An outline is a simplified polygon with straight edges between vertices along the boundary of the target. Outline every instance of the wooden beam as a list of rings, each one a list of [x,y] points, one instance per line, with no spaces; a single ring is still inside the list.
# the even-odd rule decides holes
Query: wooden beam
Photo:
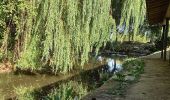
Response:
[[[168,38],[169,28],[169,18],[166,18],[166,32]],[[170,62],[170,49],[169,51],[169,64]]]
[[[147,13],[149,21],[149,22],[151,25],[156,24],[162,24],[166,15],[169,15],[169,10],[167,11],[168,10],[166,9],[170,9],[170,7],[168,8],[169,4],[170,4],[170,0],[146,0]]]

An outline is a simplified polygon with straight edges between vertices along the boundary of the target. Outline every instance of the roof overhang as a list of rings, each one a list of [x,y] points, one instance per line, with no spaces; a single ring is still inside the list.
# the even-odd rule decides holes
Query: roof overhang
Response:
[[[170,19],[170,5],[169,3],[169,7],[168,7],[166,15],[164,19],[163,25],[167,24],[166,23],[166,19]]]
[[[166,15],[166,18],[170,18],[170,2],[169,5]]]
[[[164,24],[164,22],[166,18],[170,18],[170,0],[146,0],[147,12],[147,14],[149,22],[150,25],[159,24]]]

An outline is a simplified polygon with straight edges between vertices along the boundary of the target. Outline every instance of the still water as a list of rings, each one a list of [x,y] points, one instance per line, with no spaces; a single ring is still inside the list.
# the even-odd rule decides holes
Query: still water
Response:
[[[84,69],[80,71],[71,72],[71,73],[65,75],[61,74],[57,75],[49,75],[45,74],[37,75],[31,75],[19,74],[15,75],[14,73],[4,74],[0,74],[0,100],[3,95],[6,99],[7,98],[15,96],[14,88],[21,87],[19,86],[25,87],[29,87],[31,86],[37,88],[41,88],[45,90],[45,91],[47,92],[42,94],[49,94],[47,93],[51,90],[55,90],[56,92],[56,89],[52,89],[57,87],[57,93],[59,93],[59,90],[62,94],[64,92],[61,92],[67,89],[63,87],[70,87],[73,89],[72,92],[74,97],[79,98],[84,95],[93,90],[96,88],[100,87],[101,85],[113,75],[113,71],[109,70],[112,68],[109,68],[106,64],[106,59],[108,59],[108,57],[107,57],[105,57],[103,62],[100,62],[95,59],[97,58],[93,58],[88,62],[90,63],[85,64]],[[122,63],[122,62],[125,57],[113,56],[114,57],[109,57],[110,58],[114,59],[118,65]],[[48,89],[49,91],[46,91]],[[57,94],[55,95],[60,95],[58,94]]]

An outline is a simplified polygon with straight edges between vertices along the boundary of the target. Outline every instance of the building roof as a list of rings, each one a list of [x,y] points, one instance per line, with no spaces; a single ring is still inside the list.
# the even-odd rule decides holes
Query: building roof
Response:
[[[166,18],[170,18],[170,0],[146,0],[147,12],[147,14],[149,22],[151,25],[156,24],[163,24],[163,23]]]

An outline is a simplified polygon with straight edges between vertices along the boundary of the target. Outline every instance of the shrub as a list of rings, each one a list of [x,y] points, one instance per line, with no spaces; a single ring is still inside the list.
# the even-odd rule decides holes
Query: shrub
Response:
[[[134,58],[128,58],[130,59],[126,59],[123,64],[122,67],[123,65],[124,73],[132,76],[135,76],[136,78],[139,77],[140,74],[144,72],[144,65],[145,65],[143,60],[142,59]]]

